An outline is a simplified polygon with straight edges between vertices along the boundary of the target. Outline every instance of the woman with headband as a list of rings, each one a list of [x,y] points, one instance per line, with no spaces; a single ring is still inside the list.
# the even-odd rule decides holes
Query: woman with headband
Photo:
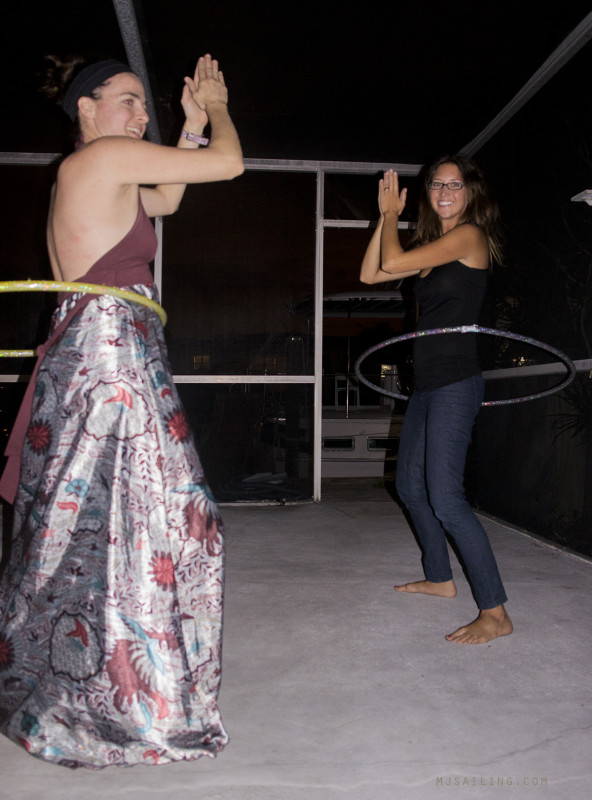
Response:
[[[445,637],[452,643],[479,644],[512,633],[512,623],[503,606],[507,598],[486,532],[466,501],[463,484],[466,456],[474,421],[483,400],[484,385],[479,366],[474,335],[458,333],[415,338],[413,354],[415,389],[405,414],[397,460],[396,485],[400,499],[409,511],[421,546],[425,579],[395,587],[397,592],[418,593],[451,598],[456,596],[445,533],[453,539],[464,564],[479,611],[478,618]],[[414,291],[420,310],[417,330],[476,324],[482,307],[490,263],[499,257],[499,213],[496,204],[490,199],[482,173],[473,160],[459,155],[442,157],[428,169],[421,197],[415,246],[404,252],[398,237],[398,221],[406,201],[406,189],[399,190],[398,175],[391,169],[384,174],[379,190],[380,221],[365,254],[361,270],[361,281],[371,284],[415,276]]]
[[[63,765],[91,767],[161,763],[217,754],[228,741],[218,710],[223,583],[223,535],[219,513],[210,493],[169,368],[161,321],[153,308],[115,296],[83,293],[61,296],[48,341],[42,347],[31,385],[7,448],[9,459],[0,487],[3,496],[15,505],[11,557],[0,583],[0,730],[35,756]],[[177,148],[155,145],[143,139],[148,119],[143,84],[127,65],[112,60],[86,66],[71,80],[61,104],[80,132],[76,150],[61,163],[51,198],[46,240],[55,280],[126,288],[142,298],[157,299],[149,266],[156,252],[156,236],[149,218],[174,213],[188,184],[231,179],[244,172],[240,144],[227,107],[228,94],[219,64],[208,55],[199,59],[193,78],[186,76],[181,100],[186,119]],[[207,122],[211,127],[210,142],[202,136]]]

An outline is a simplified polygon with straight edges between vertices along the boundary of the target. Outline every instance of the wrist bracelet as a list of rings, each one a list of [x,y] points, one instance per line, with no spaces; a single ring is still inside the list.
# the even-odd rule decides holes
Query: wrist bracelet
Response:
[[[200,135],[194,134],[187,131],[184,128],[181,132],[181,137],[191,142],[199,144],[204,146],[209,144],[209,139]]]

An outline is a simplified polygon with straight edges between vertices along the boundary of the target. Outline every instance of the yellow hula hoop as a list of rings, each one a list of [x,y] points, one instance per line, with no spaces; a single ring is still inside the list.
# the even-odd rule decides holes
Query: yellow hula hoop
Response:
[[[153,310],[159,317],[163,325],[166,325],[167,315],[163,308],[156,302],[138,293],[116,287],[111,287],[80,282],[39,281],[29,279],[22,281],[0,281],[0,293],[7,292],[20,292],[35,291],[84,293],[88,294],[109,295],[117,297],[141,304]],[[36,355],[36,350],[0,350],[0,357],[30,357]]]
[[[0,350],[0,357],[35,357],[37,354],[35,350]]]

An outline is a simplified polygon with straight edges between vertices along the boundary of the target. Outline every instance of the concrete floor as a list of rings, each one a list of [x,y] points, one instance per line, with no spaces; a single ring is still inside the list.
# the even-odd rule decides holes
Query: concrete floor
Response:
[[[221,708],[231,742],[217,758],[164,766],[70,771],[34,759],[0,736],[0,797],[7,800],[63,800],[67,798],[126,800],[323,800],[417,800],[505,797],[583,800],[592,794],[591,631],[592,563],[493,521],[485,519],[510,599],[508,607],[516,633],[482,646],[454,646],[443,635],[475,617],[475,603],[455,561],[459,594],[454,601],[393,593],[392,585],[420,577],[418,550],[402,513],[386,491],[371,482],[354,485],[336,480],[326,485],[322,504],[279,507],[224,507],[228,556]]]

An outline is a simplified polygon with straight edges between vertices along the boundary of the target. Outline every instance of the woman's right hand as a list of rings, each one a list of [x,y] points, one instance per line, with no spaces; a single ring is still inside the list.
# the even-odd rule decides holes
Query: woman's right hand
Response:
[[[393,169],[385,171],[383,179],[379,181],[379,197],[378,199],[380,212],[383,216],[390,213],[395,213],[398,217],[402,212],[406,204],[407,190],[406,187],[399,191],[398,175]]]

